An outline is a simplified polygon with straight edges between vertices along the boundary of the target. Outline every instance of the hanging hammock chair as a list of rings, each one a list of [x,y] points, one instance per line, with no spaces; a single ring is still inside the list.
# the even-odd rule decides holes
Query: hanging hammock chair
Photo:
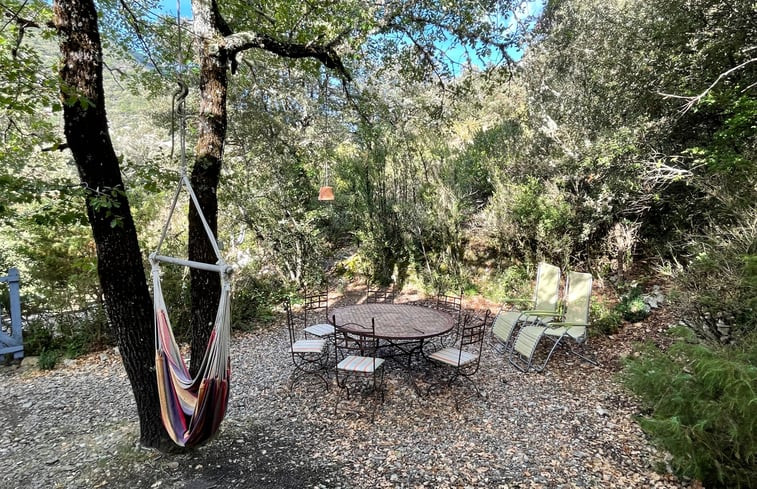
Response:
[[[187,94],[187,86],[179,81],[180,88],[174,95],[174,101],[181,114],[180,140],[181,150],[181,174],[163,230],[156,249],[149,257],[152,270],[155,323],[156,371],[162,421],[171,439],[178,445],[184,447],[197,446],[209,440],[217,431],[226,412],[229,395],[230,365],[230,277],[232,269],[222,258],[218,244],[206,220],[186,173],[184,99]],[[220,273],[221,287],[218,310],[201,365],[194,379],[190,374],[173,333],[161,287],[161,262]],[[194,204],[217,259],[215,264],[192,261],[160,254],[160,249],[165,238],[182,190],[186,190],[189,195],[190,205]]]
[[[218,259],[215,265],[159,255],[160,242],[155,252],[150,255],[152,270],[155,321],[156,369],[162,421],[170,437],[177,445],[189,447],[196,446],[210,439],[216,432],[225,414],[229,395],[230,365],[230,277],[231,269],[220,256],[220,251],[200,209],[187,177],[182,175],[164,231],[160,241],[164,238],[181,189],[186,188],[199,213]],[[218,309],[207,347],[197,374],[194,379],[190,374],[174,335],[162,291],[160,273],[160,263],[170,263],[219,273],[221,277],[221,289]]]
[[[182,174],[157,250],[150,255],[152,271],[155,320],[156,369],[162,421],[170,437],[177,445],[189,447],[196,446],[210,439],[216,432],[225,414],[229,395],[230,362],[230,276],[232,269],[224,261],[214,237],[202,213],[188,178]],[[219,273],[221,278],[221,289],[218,309],[207,347],[197,374],[194,379],[190,374],[174,335],[162,291],[160,273],[160,263],[169,263]],[[182,188],[186,189],[199,214],[218,260],[215,264],[197,262],[161,255],[159,251]]]

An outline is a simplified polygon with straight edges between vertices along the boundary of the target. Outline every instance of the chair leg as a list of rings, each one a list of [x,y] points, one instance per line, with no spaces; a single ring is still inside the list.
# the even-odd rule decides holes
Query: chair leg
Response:
[[[563,335],[554,340],[551,336],[549,339],[554,341],[554,342],[542,365],[538,367],[534,366],[531,361],[531,365],[536,372],[542,372],[546,367],[551,357],[555,351],[562,341]]]
[[[596,358],[596,353],[587,353],[585,342],[580,342],[570,348],[570,352],[585,361],[595,366],[599,366],[599,363]],[[580,348],[580,352],[577,350]]]

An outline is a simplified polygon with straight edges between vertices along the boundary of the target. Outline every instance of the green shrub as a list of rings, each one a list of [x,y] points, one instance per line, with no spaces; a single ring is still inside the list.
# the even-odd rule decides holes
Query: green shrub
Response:
[[[676,313],[695,329],[699,335],[712,339],[733,340],[737,341],[740,336],[754,332],[757,321],[757,228],[755,224],[756,206],[744,210],[744,214],[734,225],[710,228],[700,240],[690,243],[693,257],[687,265],[678,267],[673,273],[677,290],[673,304]]]
[[[57,342],[67,358],[75,358],[84,354],[101,349],[106,346],[113,344],[107,333],[107,317],[103,307],[95,306],[86,311],[60,315],[56,319],[58,333]]]
[[[615,309],[622,318],[623,320],[631,322],[639,322],[646,318],[649,314],[649,308],[644,301],[642,295],[642,289],[636,285],[626,294],[622,297]]]
[[[500,303],[506,298],[530,298],[533,293],[533,285],[531,279],[531,275],[526,266],[520,265],[513,265],[498,273],[486,281],[481,287],[481,291],[485,297],[496,302]]]
[[[622,323],[622,318],[620,313],[615,309],[610,309],[604,301],[597,301],[592,297],[590,317],[593,329],[605,335],[609,335],[617,333]]]
[[[649,413],[639,418],[640,426],[652,437],[653,441],[672,455],[672,466],[677,475],[698,479],[708,488],[757,488],[757,334],[752,333],[737,346],[710,346],[697,342],[691,329],[679,327],[672,331],[678,337],[667,353],[650,344],[643,347],[640,357],[628,359],[622,375],[625,385],[640,397]]]
[[[45,350],[40,353],[38,363],[39,368],[43,370],[50,370],[54,369],[57,363],[61,356],[60,350]]]
[[[23,339],[25,355],[30,356],[40,356],[44,351],[56,349],[59,347],[54,336],[52,329],[47,326],[44,321],[38,320],[29,321],[23,332]]]
[[[272,318],[272,309],[281,303],[288,291],[284,284],[273,277],[258,277],[245,274],[236,281],[234,289],[233,303],[231,308],[232,318],[232,327],[236,329],[248,330],[255,320]]]

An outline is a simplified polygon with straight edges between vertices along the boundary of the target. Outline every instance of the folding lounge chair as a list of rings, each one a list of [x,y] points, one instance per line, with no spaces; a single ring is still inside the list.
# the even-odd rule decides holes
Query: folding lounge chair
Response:
[[[560,277],[560,268],[542,261],[538,267],[533,299],[505,299],[504,303],[493,322],[492,336],[505,347],[505,351],[509,351],[512,346],[512,338],[517,325],[536,324],[553,319],[558,316],[559,291]],[[519,304],[524,310],[515,309],[505,310],[508,304]]]
[[[587,328],[589,324],[589,314],[592,284],[592,277],[590,273],[568,272],[565,293],[565,305],[564,312],[559,321],[550,321],[543,325],[527,325],[520,330],[509,356],[510,363],[523,372],[533,369],[539,372],[543,370],[557,347],[565,341],[572,341],[570,352],[597,366],[596,360],[587,356],[583,350],[587,337]],[[534,366],[534,355],[540,342],[543,338],[550,339],[553,343],[541,366]]]

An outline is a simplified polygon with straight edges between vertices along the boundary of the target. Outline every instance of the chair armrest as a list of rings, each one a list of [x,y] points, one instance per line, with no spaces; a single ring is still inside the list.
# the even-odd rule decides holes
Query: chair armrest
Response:
[[[581,322],[559,322],[555,321],[557,322],[550,322],[546,325],[549,327],[565,327],[569,328],[575,326],[589,326],[589,323]]]
[[[551,316],[555,317],[559,317],[560,313],[558,311],[550,310],[525,310],[521,312],[525,316],[543,316],[547,317]]]
[[[533,303],[535,302],[531,299],[517,298],[505,298],[504,297],[503,302],[508,303]]]

